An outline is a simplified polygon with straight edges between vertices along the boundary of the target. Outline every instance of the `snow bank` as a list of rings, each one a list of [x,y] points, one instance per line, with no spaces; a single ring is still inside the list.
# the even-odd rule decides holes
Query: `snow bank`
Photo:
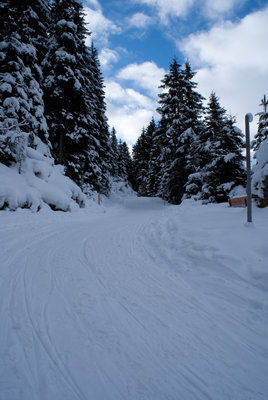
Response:
[[[64,175],[63,167],[59,165],[54,165],[52,159],[41,154],[37,151],[31,148],[27,148],[27,158],[22,168],[22,172],[20,175],[16,167],[9,168],[0,163],[0,209],[6,209],[15,210],[19,208],[29,208],[34,212],[38,211],[46,204],[50,206],[53,210],[71,211],[85,205],[86,198],[79,187],[71,180]]]

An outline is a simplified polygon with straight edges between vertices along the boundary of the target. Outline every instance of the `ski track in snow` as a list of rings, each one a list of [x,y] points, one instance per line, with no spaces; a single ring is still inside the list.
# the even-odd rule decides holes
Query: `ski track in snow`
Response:
[[[108,213],[71,215],[57,214],[49,217],[26,214],[6,218],[0,228],[1,241],[0,294],[0,400],[234,400],[264,400],[268,398],[268,342],[268,284],[260,280],[257,272],[253,276],[252,265],[255,255],[248,252],[243,260],[239,255],[225,251],[224,245],[217,247],[213,238],[217,232],[203,233],[209,223],[198,226],[188,220],[198,217],[193,206],[192,210],[165,205],[158,199],[133,198],[124,200],[122,207],[108,209]],[[268,261],[268,253],[260,243],[260,263]],[[224,223],[222,229],[229,233]],[[235,217],[239,211],[232,211]]]

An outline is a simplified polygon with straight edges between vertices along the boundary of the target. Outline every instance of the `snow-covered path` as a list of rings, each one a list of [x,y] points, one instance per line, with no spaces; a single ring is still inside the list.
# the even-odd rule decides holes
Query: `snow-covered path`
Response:
[[[199,214],[203,206],[174,207],[165,205],[157,199],[133,198],[124,201],[121,207],[107,209],[105,213],[50,214],[8,213],[1,214],[0,321],[0,400],[228,400],[264,400],[268,398],[268,266],[268,251],[265,238],[261,243],[260,238],[267,231],[267,223],[260,221],[258,228],[235,227],[240,220],[242,210],[230,210],[220,206],[207,208],[205,214]]]

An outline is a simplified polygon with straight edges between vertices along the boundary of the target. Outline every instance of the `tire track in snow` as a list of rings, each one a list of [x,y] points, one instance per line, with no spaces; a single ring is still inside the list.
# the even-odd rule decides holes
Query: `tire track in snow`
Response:
[[[127,220],[123,226],[122,224],[114,231],[107,229],[109,233],[106,239],[104,246],[109,242],[109,247],[105,249],[105,254],[96,253],[94,246],[89,239],[84,242],[81,253],[81,260],[89,270],[90,275],[95,283],[99,288],[97,291],[101,299],[102,310],[100,316],[105,321],[112,321],[109,329],[118,327],[121,333],[118,340],[124,342],[122,336],[128,332],[129,338],[129,342],[128,346],[132,346],[133,350],[128,352],[130,359],[127,359],[127,353],[123,358],[122,362],[133,363],[133,367],[136,363],[135,358],[131,359],[136,351],[139,355],[137,358],[144,358],[143,350],[139,347],[140,340],[143,342],[142,347],[145,346],[148,357],[154,360],[154,364],[158,365],[157,369],[161,369],[161,363],[154,354],[154,350],[150,348],[149,341],[150,330],[148,324],[144,324],[144,318],[129,309],[127,298],[121,297],[120,292],[122,289],[127,290],[130,282],[124,279],[125,261],[128,265],[127,274],[133,269],[137,272],[136,264],[133,258],[134,247],[133,242],[139,234],[140,230],[144,229],[143,225],[147,223],[148,218],[141,218],[142,223],[138,220],[131,228],[131,237],[129,234],[129,225]],[[142,387],[143,378],[141,374],[136,372],[136,378]],[[133,331],[137,331],[142,338],[138,340],[133,335]],[[102,346],[107,346],[107,340],[105,337],[99,340],[104,341]],[[149,394],[147,386],[145,398],[152,398]],[[109,257],[111,248],[113,252],[113,256],[112,261]],[[96,331],[95,342],[98,342],[98,331]],[[121,248],[124,247],[124,252],[122,261]],[[102,375],[106,374],[105,369],[101,368]],[[129,398],[133,398],[133,394],[129,393]],[[126,247],[125,246],[126,239],[128,243]],[[119,279],[120,274],[124,277]],[[120,332],[115,332],[117,336]],[[119,242],[122,246],[118,247]],[[113,338],[109,336],[112,342]],[[165,394],[165,399],[168,398]],[[97,241],[98,237],[94,239]]]
[[[75,395],[77,399],[82,400],[88,400],[85,396],[81,391],[75,382],[70,374],[67,370],[62,368],[62,363],[52,342],[49,334],[48,327],[48,323],[45,317],[45,312],[43,314],[43,319],[45,322],[45,329],[40,333],[35,324],[31,312],[30,306],[28,289],[27,280],[26,276],[28,267],[26,262],[23,270],[23,277],[24,297],[27,315],[29,321],[31,325],[33,333],[38,342],[41,346],[52,364],[60,374],[67,385]],[[45,333],[47,338],[48,342],[43,338],[43,333]],[[42,243],[43,239],[36,241],[36,243]],[[44,309],[45,310],[46,305]]]
[[[122,292],[126,293],[128,288],[133,291],[134,281],[131,283],[132,287],[128,287],[130,282],[121,280],[118,285],[118,293],[114,290],[113,283],[120,274],[116,273],[111,274],[111,270],[108,267],[111,261],[107,256],[109,249],[105,250],[106,257],[101,257],[95,253],[94,245],[86,241],[83,247],[84,261],[87,266],[89,266],[92,274],[96,280],[96,284],[100,284],[101,294],[102,299],[105,296],[110,298],[110,305],[107,309],[103,308],[102,314],[110,312],[114,321],[118,321],[123,332],[126,328],[126,320],[133,331],[138,331],[140,338],[138,342],[132,337],[133,344],[136,348],[137,353],[145,351],[150,362],[154,366],[153,369],[159,371],[170,380],[176,380],[176,375],[178,368],[171,370],[169,364],[161,362],[164,359],[157,356],[161,347],[161,338],[157,337],[157,342],[152,345],[149,339],[152,333],[148,317],[150,322],[154,321],[155,327],[162,327],[163,332],[168,328],[165,321],[156,313],[152,312],[149,308],[137,300],[136,294],[134,305],[130,293],[122,298]],[[120,225],[120,231],[113,232],[113,236],[109,238],[109,244],[116,253],[116,242],[121,242],[124,249],[124,256],[128,263],[128,274],[131,270],[133,277],[138,285],[144,287],[146,293],[148,283],[153,279],[150,289],[154,286],[154,291],[163,290],[160,284],[160,279],[153,278],[152,272],[141,271],[141,261],[148,265],[148,257],[144,248],[141,238],[155,218],[146,217],[140,219],[144,222],[137,221],[131,230],[131,236],[129,236],[129,225]],[[191,375],[190,371],[179,368],[181,379],[183,379],[185,386],[194,386],[191,390],[194,397],[194,393],[206,393],[206,399],[212,399],[207,392],[207,386],[199,379]],[[111,263],[114,268],[116,258],[121,269],[121,275],[124,268],[120,254],[117,254]],[[102,272],[106,279],[100,279],[100,275],[96,268],[98,261],[102,266]],[[168,394],[159,395],[159,398],[169,398]],[[108,287],[103,282],[109,282]],[[157,354],[155,351],[157,345],[158,349]],[[145,355],[140,355],[136,358],[143,357]],[[118,318],[118,312],[122,315]],[[151,398],[147,392],[148,398]]]

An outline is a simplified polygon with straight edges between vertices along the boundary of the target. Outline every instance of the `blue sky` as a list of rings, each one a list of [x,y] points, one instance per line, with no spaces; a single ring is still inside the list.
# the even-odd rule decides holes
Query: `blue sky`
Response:
[[[220,98],[220,103],[228,112],[236,116],[238,126],[244,130],[244,115],[248,112],[256,113],[260,111],[259,104],[263,95],[268,93],[268,0],[106,0],[84,0],[86,18],[91,35],[98,50],[106,87],[107,114],[110,126],[114,126],[120,138],[133,145],[140,134],[143,126],[147,126],[152,117],[158,118],[156,111],[160,81],[168,70],[170,63],[175,56],[182,65],[187,58],[196,72],[195,80],[198,84],[198,91],[207,99],[213,89]],[[256,132],[257,116],[252,125],[252,135]]]

